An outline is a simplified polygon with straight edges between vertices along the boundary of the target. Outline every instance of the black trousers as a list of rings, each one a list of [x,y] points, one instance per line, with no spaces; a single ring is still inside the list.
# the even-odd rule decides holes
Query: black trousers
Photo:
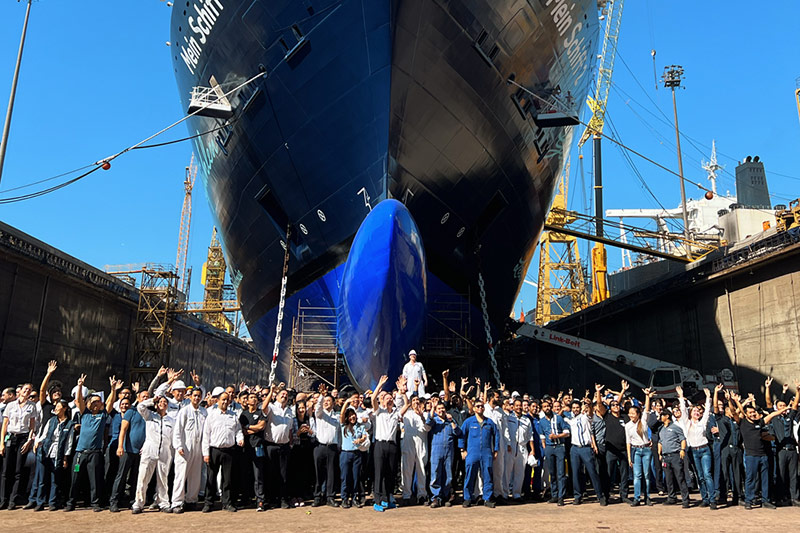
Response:
[[[619,476],[619,494],[621,499],[627,499],[629,494],[629,464],[625,453],[613,448],[608,447],[605,454],[608,477],[608,485],[604,488],[607,500],[610,496],[610,487],[614,480],[614,475],[616,471]]]
[[[338,485],[336,473],[336,465],[338,462],[338,449],[336,444],[319,444],[314,450],[314,459],[316,479],[314,495],[315,499],[325,496],[329,498],[335,497]],[[325,483],[325,490],[326,494],[323,494],[323,483]]]
[[[28,439],[28,433],[22,434],[10,434],[6,444],[2,467],[0,474],[0,507],[3,508],[10,504],[15,504],[18,496],[27,453],[23,454],[19,451]]]
[[[110,505],[119,504],[122,500],[127,505],[133,500],[136,484],[138,480],[138,474],[140,458],[139,454],[125,452],[119,460],[118,467],[114,478],[110,496]]]
[[[662,463],[658,459],[656,451],[658,449],[658,445],[657,441],[652,443],[653,455],[653,462],[654,472],[656,484],[656,492],[663,492],[665,489],[664,471]]]
[[[725,480],[721,485],[721,489],[720,498],[727,498],[728,485],[731,487],[731,495],[732,499],[737,501],[744,496],[743,489],[742,467],[743,463],[743,453],[741,448],[728,446],[721,449],[721,454],[722,472],[724,475]]]
[[[210,452],[209,461],[207,465],[207,481],[205,491],[205,505],[209,505],[213,502],[216,495],[216,481],[217,475],[221,469],[222,473],[221,480],[222,505],[225,507],[232,505],[232,482],[234,455],[236,451],[234,447],[226,448],[219,448],[211,447]]]
[[[104,504],[110,502],[110,495],[112,491],[119,465],[119,458],[116,454],[118,446],[118,439],[110,441],[106,448],[104,463],[104,487],[102,501],[103,499]]]
[[[689,500],[689,490],[685,479],[684,470],[684,460],[681,459],[679,452],[674,453],[668,453],[662,454],[664,465],[663,469],[665,474],[668,498],[671,500],[677,500],[677,490],[680,489],[682,500],[685,502]]]
[[[265,496],[264,491],[265,455],[266,455],[264,446],[263,444],[259,446],[261,456],[258,456],[256,449],[250,446],[247,446],[244,451],[246,461],[252,466],[253,480],[253,489],[256,500],[260,503],[264,502]]]
[[[777,469],[776,484],[776,494],[778,501],[795,500],[800,499],[797,482],[798,474],[798,453],[795,447],[790,449],[782,449],[777,452],[776,471]]]
[[[288,496],[288,463],[290,451],[290,446],[288,443],[284,444],[277,444],[268,442],[266,445],[267,467],[267,477],[268,497],[270,501],[286,500]]]
[[[374,445],[375,450],[374,457],[374,495],[375,503],[389,502],[394,491],[395,483],[397,475],[398,447],[394,441],[376,441]]]
[[[73,461],[70,492],[67,506],[74,506],[81,486],[81,482],[84,478],[88,478],[90,493],[90,502],[92,507],[100,507],[103,483],[104,469],[104,458],[102,450],[89,450],[85,451],[77,452]]]

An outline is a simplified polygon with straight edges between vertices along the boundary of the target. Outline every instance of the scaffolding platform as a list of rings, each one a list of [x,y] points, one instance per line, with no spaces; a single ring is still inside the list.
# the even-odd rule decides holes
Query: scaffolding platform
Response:
[[[322,307],[305,307],[299,304],[297,316],[293,319],[292,330],[289,386],[297,390],[309,390],[315,382],[322,381],[334,388],[338,388],[345,373],[343,356],[338,341],[336,308]]]

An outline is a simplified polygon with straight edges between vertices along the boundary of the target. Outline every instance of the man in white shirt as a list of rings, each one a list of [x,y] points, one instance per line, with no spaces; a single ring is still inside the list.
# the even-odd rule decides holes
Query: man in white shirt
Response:
[[[322,489],[324,482],[325,486],[328,506],[335,507],[340,506],[335,500],[336,489],[339,485],[336,478],[336,470],[338,463],[339,430],[340,426],[339,413],[334,411],[334,398],[328,394],[325,386],[321,384],[319,397],[316,404],[311,426],[318,443],[314,450],[314,459],[316,480],[313,507],[321,506],[324,495]]]
[[[592,427],[593,406],[589,403],[582,403],[577,400],[573,400],[571,407],[572,418],[563,418],[569,424],[571,441],[570,456],[570,464],[572,468],[572,479],[574,500],[573,505],[580,505],[585,483],[581,476],[581,465],[584,465],[585,469],[589,476],[601,506],[606,506],[607,502],[603,493],[596,462],[598,451],[596,440]]]
[[[498,452],[493,461],[493,495],[495,499],[501,499],[501,503],[505,498],[507,491],[506,474],[504,470],[506,454],[510,453],[509,438],[506,413],[502,410],[500,393],[494,389],[486,393],[488,400],[484,409],[484,417],[491,419],[497,427],[500,443]]]
[[[415,350],[409,351],[409,362],[404,365],[402,374],[406,381],[409,394],[417,393],[420,397],[424,395],[428,384],[427,376],[422,363],[417,361],[417,354]]]
[[[276,505],[280,499],[280,508],[289,508],[288,496],[288,463],[291,443],[297,428],[294,412],[288,401],[288,392],[273,385],[263,402],[262,409],[267,417],[266,435],[267,477],[265,484],[268,490],[266,506]]]
[[[172,433],[174,425],[174,419],[168,412],[168,400],[164,396],[153,399],[149,399],[137,404],[137,412],[145,419],[146,431],[145,441],[142,447],[135,501],[132,507],[132,514],[140,514],[144,508],[147,489],[154,471],[157,477],[156,492],[156,502],[161,510],[169,513],[170,507],[168,477],[173,455],[172,440]],[[153,406],[155,411],[151,410]]]
[[[531,418],[524,413],[522,400],[516,399],[514,402],[514,409],[513,418],[516,424],[515,441],[512,451],[513,460],[510,478],[512,487],[512,496],[515,502],[521,503],[523,485],[525,481],[525,472],[529,455],[534,453],[533,427]],[[509,416],[509,428],[512,424],[512,416]]]
[[[33,446],[38,418],[38,412],[34,403],[28,400],[32,390],[32,384],[26,383],[21,388],[16,400],[7,403],[2,416],[2,428],[0,432],[0,453],[4,458],[2,472],[0,476],[0,507],[6,507],[10,510],[16,507],[16,499],[19,491],[22,472],[28,453]]]
[[[373,510],[383,512],[387,509],[392,509],[396,507],[392,495],[396,478],[397,453],[396,436],[401,416],[400,412],[394,405],[394,399],[391,393],[381,393],[382,388],[388,380],[388,376],[382,375],[372,395],[371,400],[373,408],[374,424],[374,501]],[[402,377],[398,382],[399,397],[404,398],[406,392],[405,381]]]
[[[244,437],[238,416],[229,407],[230,398],[226,392],[219,396],[217,404],[218,408],[208,412],[203,430],[202,447],[203,459],[208,467],[203,513],[212,512],[213,500],[216,495],[215,482],[218,472],[222,470],[221,487],[223,509],[230,512],[236,512],[231,496],[233,457],[237,446],[242,447],[244,443]]]
[[[401,460],[402,484],[403,488],[402,505],[409,505],[412,494],[412,485],[416,472],[417,494],[417,503],[422,504],[426,503],[426,476],[425,469],[428,453],[428,433],[430,426],[425,423],[422,403],[417,395],[412,395],[411,401],[406,403],[401,410],[401,414],[403,425]]]
[[[184,513],[184,506],[192,510],[198,502],[198,497],[204,467],[202,447],[203,431],[207,414],[206,408],[200,405],[203,399],[203,391],[199,388],[194,388],[189,398],[189,405],[178,411],[173,432],[173,446],[175,450],[175,470],[172,499],[172,512],[176,514]]]

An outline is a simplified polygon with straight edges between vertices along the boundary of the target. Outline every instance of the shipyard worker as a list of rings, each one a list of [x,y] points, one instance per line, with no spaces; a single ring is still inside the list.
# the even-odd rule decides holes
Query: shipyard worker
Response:
[[[732,417],[732,412],[735,407],[728,391],[724,390],[724,386],[720,384],[715,388],[714,399],[715,411],[714,415],[716,419],[719,432],[721,455],[721,470],[723,477],[720,483],[720,500],[724,503],[727,499],[727,490],[729,484],[731,489],[731,506],[737,506],[741,497],[743,501],[742,487],[742,476],[743,454],[739,425]],[[723,392],[725,401],[719,398],[719,390]]]
[[[643,498],[647,506],[653,505],[650,495],[650,466],[652,462],[652,443],[646,421],[649,416],[650,401],[654,393],[649,388],[643,390],[646,397],[644,411],[639,407],[633,405],[628,408],[629,421],[625,425],[626,442],[628,462],[633,471],[634,498],[630,505],[639,506]],[[644,493],[642,493],[642,486],[644,482]]]
[[[457,439],[461,436],[461,430],[451,413],[447,413],[444,403],[436,401],[432,413],[427,413],[426,424],[430,429],[431,437],[431,450],[430,471],[431,475],[430,486],[431,500],[430,505],[432,509],[444,505],[449,507],[453,480],[452,474],[454,447],[457,443]]]
[[[176,417],[172,435],[172,443],[175,451],[174,458],[175,471],[174,476],[172,498],[172,512],[176,514],[184,513],[184,509],[194,510],[198,502],[198,496],[201,485],[204,467],[202,447],[202,438],[207,412],[206,408],[200,405],[204,395],[201,388],[197,387],[192,389],[189,399],[190,403],[179,411]]]
[[[517,422],[516,437],[513,447],[513,461],[511,471],[510,479],[513,500],[517,503],[522,502],[522,489],[525,482],[530,486],[530,474],[526,479],[525,475],[526,469],[529,463],[529,456],[535,458],[534,445],[533,423],[531,419],[525,411],[526,403],[518,397],[513,403],[514,415]]]
[[[262,402],[262,409],[266,416],[266,434],[267,472],[266,481],[268,505],[277,505],[279,500],[280,508],[289,508],[288,493],[290,448],[298,428],[292,407],[289,403],[288,391],[281,387],[272,386]]]
[[[392,496],[395,486],[398,457],[396,438],[400,420],[402,416],[399,409],[395,407],[393,395],[389,393],[381,393],[382,388],[388,380],[388,376],[382,375],[377,385],[371,396],[371,403],[373,407],[374,425],[374,501],[373,510],[380,512],[397,507]],[[404,378],[400,378],[397,384],[399,393],[398,398],[405,402],[406,387]]]
[[[173,457],[172,436],[175,420],[169,413],[169,403],[167,397],[162,396],[140,402],[137,406],[137,411],[145,421],[146,427],[145,442],[142,446],[135,500],[131,509],[133,514],[142,513],[145,503],[147,488],[155,471],[156,477],[156,503],[161,511],[169,512],[170,508],[168,480],[168,476]]]
[[[774,404],[774,408],[778,411],[783,411],[783,414],[774,418],[771,423],[772,433],[775,437],[776,463],[775,495],[778,502],[800,506],[800,496],[798,490],[798,442],[795,432],[795,425],[800,419],[798,412],[798,402],[800,398],[800,382],[795,381],[796,393],[787,411],[787,402],[785,396],[781,396]],[[768,384],[766,390],[767,408],[773,408]]]
[[[422,400],[416,395],[412,395],[410,400],[401,408],[400,413],[403,424],[403,431],[401,443],[402,505],[406,506],[411,503],[413,484],[416,479],[416,503],[423,504],[427,503],[426,490],[427,486],[426,467],[428,455],[428,433],[430,426],[426,423]]]
[[[33,447],[38,419],[38,412],[34,403],[29,399],[32,389],[32,385],[28,382],[22,386],[15,400],[8,402],[2,416],[2,428],[0,432],[0,453],[3,457],[3,466],[0,475],[0,509],[8,507],[9,510],[16,508],[16,500],[20,489],[26,490],[26,487],[20,487],[20,482],[28,453]]]
[[[483,401],[479,398],[473,404],[474,415],[466,419],[462,425],[458,445],[461,450],[461,455],[465,462],[464,497],[463,507],[467,508],[473,505],[476,499],[475,486],[479,473],[483,480],[482,495],[485,507],[491,508],[495,507],[493,482],[494,476],[493,468],[502,440],[495,424],[492,420],[484,416],[485,408]]]
[[[120,503],[127,504],[133,500],[139,475],[140,455],[146,436],[146,424],[144,419],[137,409],[131,408],[124,413],[120,425],[120,431],[117,444],[116,454],[119,459],[118,467],[111,491],[109,506],[110,512],[119,512]],[[138,391],[137,403],[142,403],[150,397],[148,390]],[[132,493],[126,494],[126,489],[130,485]]]
[[[678,386],[676,389],[681,412],[679,423],[683,429],[696,471],[702,500],[700,506],[716,509],[716,502],[714,496],[715,489],[712,474],[712,453],[706,431],[711,405],[711,395],[709,389],[704,389],[706,400],[704,406],[694,405],[689,413],[682,387]]]
[[[229,396],[226,392],[219,396],[216,409],[209,411],[203,429],[202,448],[203,458],[208,467],[203,512],[211,512],[216,493],[216,480],[218,473],[222,471],[221,485],[222,505],[224,510],[231,512],[236,512],[232,499],[233,456],[236,446],[242,447],[244,443],[244,437],[238,417],[233,410],[229,409]]]
[[[334,398],[327,393],[327,387],[323,383],[319,387],[319,394],[311,421],[311,429],[317,440],[318,445],[313,450],[316,479],[313,506],[317,507],[323,504],[324,497],[328,506],[335,507],[340,506],[335,500],[337,485],[336,469],[339,461],[338,453],[340,425],[339,414],[334,411]]]
[[[600,481],[595,458],[598,451],[595,436],[592,430],[591,418],[593,409],[591,403],[582,404],[579,400],[573,400],[571,407],[572,418],[564,419],[570,427],[571,446],[570,451],[570,463],[572,470],[572,480],[574,500],[572,504],[577,505],[581,504],[585,485],[582,473],[584,470],[589,477],[601,506],[607,505]]]
[[[690,508],[689,492],[684,473],[684,462],[686,458],[687,445],[685,436],[681,426],[673,422],[671,413],[669,409],[665,408],[660,411],[661,426],[657,448],[658,454],[658,461],[662,464],[666,479],[667,495],[666,505],[674,505],[677,501],[677,489],[681,492],[682,508]]]
[[[245,402],[245,408],[239,417],[244,437],[244,466],[252,469],[253,481],[253,489],[257,504],[257,512],[266,511],[264,491],[264,472],[266,452],[265,448],[264,431],[266,427],[266,416],[260,407],[259,397],[257,393],[250,391]]]
[[[408,394],[416,393],[420,396],[426,395],[426,388],[428,385],[428,380],[423,364],[417,361],[417,354],[415,350],[409,351],[409,360],[404,366],[402,374],[405,379],[408,386]]]
[[[370,442],[367,426],[359,420],[359,416],[353,406],[353,395],[344,402],[340,416],[340,431],[341,451],[339,464],[341,473],[341,485],[340,490],[342,502],[341,508],[350,508],[354,503],[358,505],[356,489],[361,476],[362,460],[362,450],[368,450]]]
[[[82,374],[79,378],[75,392],[75,400],[76,408],[80,416],[80,433],[75,449],[72,470],[72,476],[69,499],[64,510],[68,512],[73,511],[75,507],[75,501],[81,486],[81,479],[88,476],[91,506],[95,512],[101,511],[100,500],[103,480],[104,466],[103,450],[105,429],[109,421],[118,390],[122,388],[123,382],[112,376],[110,380],[112,386],[104,407],[103,403],[99,395],[93,394],[85,401],[84,396],[86,375]]]
[[[498,433],[499,443],[498,452],[493,464],[493,478],[492,482],[494,497],[504,499],[508,490],[507,478],[504,470],[506,454],[510,452],[510,441],[507,424],[507,413],[503,410],[500,392],[496,390],[488,390],[489,384],[486,383],[484,397],[487,403],[484,406],[484,416],[490,419],[494,422]],[[487,481],[482,478],[483,483]]]
[[[553,411],[551,401],[542,401],[542,411],[543,415],[540,421],[541,432],[540,437],[544,451],[544,456],[549,477],[549,482],[551,494],[550,503],[558,503],[559,506],[563,506],[566,493],[566,485],[565,462],[566,458],[565,445],[565,439],[570,437],[570,427],[564,419]]]
[[[628,503],[629,485],[629,465],[626,453],[626,439],[624,426],[628,419],[622,412],[620,403],[629,385],[624,379],[621,383],[621,391],[618,396],[611,395],[608,407],[601,401],[596,404],[596,414],[603,418],[605,425],[605,435],[604,433],[606,474],[603,479],[605,483],[604,490],[606,499],[610,500],[610,488],[616,475],[618,475],[620,501]]]
[[[773,436],[769,434],[768,426],[773,419],[782,415],[789,410],[789,406],[774,411],[765,417],[761,415],[753,403],[749,399],[742,403],[738,394],[730,393],[738,409],[732,413],[734,418],[740,425],[740,430],[744,447],[745,485],[745,509],[750,510],[755,502],[757,484],[760,478],[762,508],[776,509],[770,498],[770,471],[768,457],[771,446],[770,441],[774,440]]]
[[[72,453],[72,440],[70,436],[74,426],[74,422],[71,418],[69,404],[65,399],[55,401],[52,411],[52,415],[42,427],[36,441],[36,446],[42,457],[43,472],[37,488],[34,510],[39,511],[44,510],[44,506],[47,502],[51,511],[57,510],[64,500],[66,496],[69,462],[69,457]]]
[[[180,379],[184,371],[180,370],[166,369],[167,380],[156,388],[154,392],[154,396],[166,396],[169,402],[169,410],[174,417],[177,411],[183,407],[191,404],[190,399],[186,396],[187,388],[183,380]],[[193,371],[190,374],[194,384],[194,388],[198,388],[202,390],[200,376]],[[155,381],[158,379],[158,375]]]

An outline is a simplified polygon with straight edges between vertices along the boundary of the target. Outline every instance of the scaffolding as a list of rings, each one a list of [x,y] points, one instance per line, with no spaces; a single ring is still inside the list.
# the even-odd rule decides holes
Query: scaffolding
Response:
[[[543,325],[588,307],[588,299],[583,268],[580,260],[577,239],[573,236],[559,231],[575,221],[575,217],[566,208],[569,166],[568,161],[546,221],[546,226],[553,229],[542,233],[540,241],[536,315],[535,320],[537,324]]]
[[[173,315],[177,297],[177,275],[172,265],[159,265],[149,264],[137,271],[114,272],[115,275],[140,276],[139,285],[139,297],[134,334],[134,351],[131,367],[131,381],[147,384],[161,366],[168,366],[171,343]]]
[[[290,355],[290,368],[289,387],[298,390],[309,390],[314,383],[321,380],[334,388],[338,388],[345,371],[343,355],[338,342],[336,308],[320,307],[305,307],[299,304],[297,315],[293,320]]]

